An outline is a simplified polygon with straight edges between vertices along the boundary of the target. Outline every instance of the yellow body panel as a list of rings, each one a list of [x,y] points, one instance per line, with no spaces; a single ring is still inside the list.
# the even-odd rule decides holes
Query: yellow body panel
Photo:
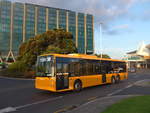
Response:
[[[39,89],[52,91],[53,92],[59,92],[71,90],[74,90],[74,85],[75,81],[79,79],[80,81],[81,79],[82,84],[82,88],[84,88],[94,86],[105,84],[111,83],[111,78],[112,76],[117,77],[115,76],[120,75],[120,80],[128,79],[127,78],[128,76],[127,75],[129,74],[125,73],[115,73],[111,74],[106,74],[106,81],[104,84],[102,81],[102,75],[97,75],[83,76],[73,77],[69,77],[69,87],[68,89],[56,90],[56,77],[36,77],[36,82],[35,87]]]
[[[69,88],[73,90],[74,88],[75,79],[76,80],[78,79],[81,80],[83,89],[84,88],[87,87],[94,86],[102,84],[102,79],[101,75],[92,75],[90,76],[86,76],[74,77],[70,77],[69,80],[69,85],[70,87]]]
[[[35,82],[35,88],[39,89],[52,91],[56,92],[56,77],[36,77]]]

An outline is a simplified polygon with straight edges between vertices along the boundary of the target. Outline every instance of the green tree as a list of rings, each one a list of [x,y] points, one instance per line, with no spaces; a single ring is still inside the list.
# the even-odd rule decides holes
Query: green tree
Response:
[[[20,46],[19,51],[19,55],[17,59],[17,62],[19,62],[23,63],[28,67],[30,68],[35,64],[37,56],[41,54],[48,53],[58,53],[62,54],[75,53],[77,52],[77,50],[74,43],[73,42],[73,35],[69,32],[67,32],[61,29],[57,29],[53,30],[50,30],[42,34],[34,36],[36,37],[31,38]],[[21,66],[24,67],[26,66]]]
[[[102,58],[106,58],[111,59],[111,57],[110,56],[106,54],[102,54]],[[101,54],[94,54],[98,57],[101,57]]]

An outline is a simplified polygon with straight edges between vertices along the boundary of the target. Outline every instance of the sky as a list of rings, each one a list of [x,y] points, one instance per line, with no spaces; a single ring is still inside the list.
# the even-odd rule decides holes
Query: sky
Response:
[[[103,54],[108,54],[111,58],[120,59],[126,54],[126,53],[137,49],[137,48],[143,41],[147,44],[150,44],[150,0],[11,0],[14,1],[24,2],[38,4],[53,7],[67,9],[72,10],[77,12],[81,12],[91,14],[94,16],[94,35],[95,49],[95,53],[101,53],[101,49]],[[102,29],[100,33],[100,30],[100,23],[102,23]],[[101,42],[103,44],[100,46]]]

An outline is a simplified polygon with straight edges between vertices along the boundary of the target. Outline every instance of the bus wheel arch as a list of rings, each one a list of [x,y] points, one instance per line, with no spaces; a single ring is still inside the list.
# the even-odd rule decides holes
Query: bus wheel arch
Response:
[[[75,80],[74,85],[74,90],[77,91],[81,91],[82,87],[82,81],[80,79],[76,79],[78,80]]]

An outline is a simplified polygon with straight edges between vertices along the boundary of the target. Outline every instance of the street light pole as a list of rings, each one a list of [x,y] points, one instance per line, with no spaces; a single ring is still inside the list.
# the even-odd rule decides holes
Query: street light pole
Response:
[[[104,23],[100,23],[100,47],[101,53],[100,51],[101,57],[102,58],[103,57],[102,46],[102,24]]]

